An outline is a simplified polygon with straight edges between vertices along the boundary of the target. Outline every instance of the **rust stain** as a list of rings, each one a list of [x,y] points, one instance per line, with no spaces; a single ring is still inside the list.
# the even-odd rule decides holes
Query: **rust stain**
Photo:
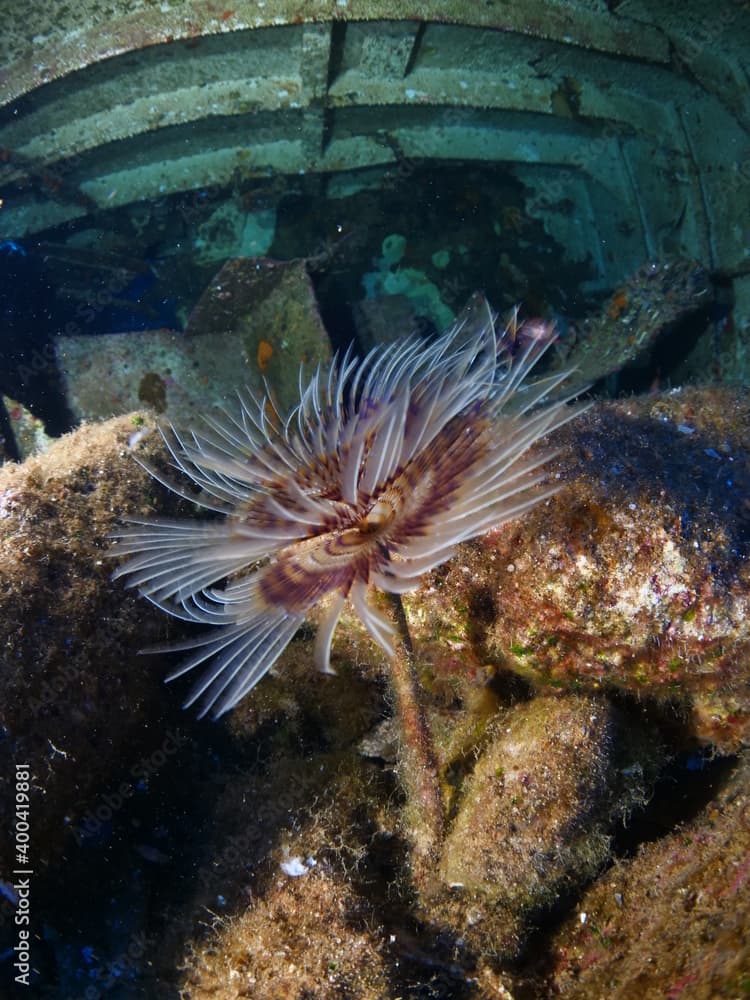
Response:
[[[617,320],[625,310],[628,304],[628,296],[626,290],[620,289],[615,292],[612,298],[607,309],[607,313],[610,319]]]
[[[257,361],[258,367],[261,372],[265,371],[273,355],[274,351],[272,344],[268,341],[261,339],[259,342],[257,352]]]

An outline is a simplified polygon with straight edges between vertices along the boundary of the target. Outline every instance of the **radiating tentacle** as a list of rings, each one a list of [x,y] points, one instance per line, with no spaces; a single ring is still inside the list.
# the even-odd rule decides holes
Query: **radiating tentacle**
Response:
[[[372,600],[374,587],[400,594],[416,588],[425,574],[452,556],[459,544],[524,513],[558,488],[545,482],[551,451],[530,451],[540,439],[582,411],[565,399],[546,403],[570,372],[531,382],[527,378],[551,342],[546,336],[519,343],[516,313],[502,331],[485,299],[477,294],[447,332],[429,342],[416,335],[373,350],[360,360],[350,346],[327,370],[319,366],[306,381],[300,372],[299,403],[282,416],[268,389],[263,397],[240,393],[238,411],[209,415],[203,427],[187,434],[168,427],[161,431],[172,465],[188,482],[185,488],[172,484],[164,474],[145,466],[153,476],[183,498],[222,515],[221,521],[135,520],[117,532],[115,552],[128,560],[114,573],[175,618],[215,627],[207,634],[162,648],[190,653],[169,679],[200,668],[204,670],[187,702],[219,715],[236,704],[275,663],[310,610],[324,599],[327,603],[318,628],[314,662],[329,670],[333,636],[345,603],[348,599],[375,641],[392,657],[396,642],[393,626]]]

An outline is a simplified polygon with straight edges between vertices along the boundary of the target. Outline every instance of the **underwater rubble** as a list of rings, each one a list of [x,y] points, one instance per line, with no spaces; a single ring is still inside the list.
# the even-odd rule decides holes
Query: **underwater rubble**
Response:
[[[107,334],[63,336],[55,340],[55,355],[68,404],[77,421],[102,419],[144,408],[183,426],[195,422],[208,407],[223,404],[235,391],[246,387],[260,394],[271,384],[282,412],[292,407],[298,397],[299,366],[310,372],[318,361],[326,364],[333,355],[310,274],[315,260],[297,259],[287,261],[247,257],[228,260],[209,282],[192,311],[184,332],[162,329]],[[611,381],[613,389],[653,369],[653,356],[675,331],[684,338],[685,323],[705,315],[714,297],[708,273],[697,262],[677,258],[648,264],[629,277],[601,307],[559,333],[546,370],[551,374],[575,368],[576,386]],[[368,347],[391,340],[395,331],[423,323],[436,305],[417,307],[406,295],[382,292],[362,299],[353,306],[361,339]],[[521,336],[534,336],[534,322],[520,325]],[[420,271],[417,287],[428,281]]]
[[[673,258],[649,262],[628,277],[612,294],[599,312],[590,314],[555,345],[556,358],[549,371],[562,372],[574,366],[576,385],[590,385],[608,378],[622,378],[623,373],[647,370],[654,351],[674,330],[685,340],[685,325],[695,314],[706,313],[714,300],[711,280],[704,267],[696,261]]]
[[[282,410],[287,410],[298,396],[299,365],[330,361],[331,347],[320,318],[310,278],[304,260],[280,261],[251,258],[229,260],[208,284],[191,314],[184,332],[165,329],[99,335],[94,341],[87,335],[60,337],[55,344],[57,361],[63,375],[67,397],[78,421],[102,419],[144,408],[183,427],[196,422],[209,408],[224,404],[236,391],[247,388],[262,395],[265,381],[271,382]]]
[[[439,623],[444,635],[460,635],[465,624],[458,608],[475,606],[483,594],[487,605],[483,627],[474,627],[473,656],[524,677],[540,689],[618,690],[638,699],[652,698],[669,706],[683,722],[684,739],[713,744],[720,752],[733,752],[748,742],[750,723],[747,665],[750,652],[747,628],[750,597],[747,556],[750,534],[747,391],[717,388],[673,390],[667,393],[599,404],[552,439],[562,449],[557,475],[563,488],[557,498],[531,511],[526,517],[483,538],[462,562],[454,560],[433,596],[428,622]]]
[[[44,454],[0,470],[0,609],[4,633],[3,775],[21,758],[30,764],[39,896],[99,882],[115,840],[130,862],[129,934],[147,942],[128,968],[135,988],[155,997],[178,981],[186,997],[303,996],[377,997],[421,989],[434,996],[625,995],[634,982],[643,998],[676,995],[734,997],[747,973],[746,953],[722,947],[747,926],[747,798],[741,781],[750,714],[747,559],[750,398],[746,390],[695,388],[594,405],[584,416],[556,433],[558,493],[522,519],[467,545],[404,600],[443,789],[449,827],[431,885],[413,886],[391,738],[380,734],[390,711],[383,678],[384,658],[351,616],[344,617],[332,652],[337,676],[324,678],[311,668],[314,621],[292,642],[275,671],[218,727],[180,712],[181,687],[161,684],[173,657],[135,655],[144,645],[181,635],[179,626],[110,579],[109,534],[123,515],[184,513],[191,505],[166,494],[132,456],[162,467],[165,453],[149,417],[137,414],[82,428],[60,439]],[[50,979],[71,986],[85,976],[51,915],[43,949]],[[620,847],[625,829],[659,808],[666,774],[687,800],[669,808],[657,838]],[[164,786],[156,799],[157,774],[139,785],[132,767],[159,752]],[[658,959],[641,975],[645,926]],[[715,944],[698,943],[700,927],[717,927]],[[13,902],[3,897],[0,923],[9,928]],[[168,905],[148,891],[155,878],[169,898]],[[727,762],[720,781],[710,760]],[[711,993],[687,988],[710,981]],[[4,852],[2,879],[13,862]],[[179,811],[169,802],[182,789]]]
[[[147,661],[137,656],[136,634],[146,641],[156,638],[157,615],[133,614],[133,602],[112,590],[107,556],[108,536],[122,512],[148,507],[149,476],[128,457],[128,441],[145,432],[145,419],[134,415],[100,425],[88,425],[56,441],[45,454],[0,469],[0,561],[3,681],[2,724],[3,786],[12,779],[12,759],[27,761],[35,778],[31,806],[34,821],[36,861],[42,869],[63,855],[76,822],[76,803],[90,802],[111,778],[125,752],[162,713],[157,704],[160,684]],[[3,869],[11,869],[9,838],[1,846]],[[11,798],[5,786],[0,800],[4,808]]]
[[[623,859],[598,880],[579,899],[575,913],[569,914],[552,940],[550,985],[556,997],[606,996],[621,1000],[637,995],[647,1000],[663,996],[701,1000],[738,996],[747,991],[750,955],[747,937],[750,809],[747,758],[724,781],[714,799],[695,817],[661,839],[643,845],[634,857]]]

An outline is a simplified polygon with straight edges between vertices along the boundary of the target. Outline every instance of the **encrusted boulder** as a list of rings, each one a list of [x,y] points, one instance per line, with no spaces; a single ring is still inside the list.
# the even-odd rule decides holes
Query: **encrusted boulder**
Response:
[[[537,687],[586,691],[617,690],[667,706],[681,722],[684,741],[711,744],[724,753],[736,751],[750,736],[750,565],[747,556],[750,539],[750,470],[747,457],[750,444],[750,397],[745,390],[693,389],[597,405],[549,441],[560,450],[552,475],[561,491],[522,518],[467,546],[410,601],[415,632],[443,684],[465,684],[467,675],[491,669],[521,676]]]

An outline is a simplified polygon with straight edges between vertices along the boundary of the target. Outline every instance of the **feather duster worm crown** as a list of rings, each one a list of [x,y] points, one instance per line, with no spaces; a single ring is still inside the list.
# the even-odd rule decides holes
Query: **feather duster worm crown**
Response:
[[[373,350],[361,361],[348,352],[326,372],[318,368],[305,386],[300,375],[300,401],[284,420],[270,398],[241,397],[237,414],[205,419],[205,427],[182,436],[172,428],[161,432],[176,468],[201,488],[198,504],[225,516],[218,520],[135,520],[117,534],[116,554],[130,557],[115,573],[172,616],[215,627],[206,634],[162,649],[193,651],[168,680],[207,664],[185,707],[199,700],[203,711],[219,716],[237,704],[273,665],[315,604],[326,604],[315,645],[315,662],[328,672],[331,642],[343,605],[349,600],[374,640],[391,656],[395,640],[394,626],[372,601],[373,587],[399,594],[417,588],[424,574],[450,558],[459,544],[520,515],[556,489],[538,489],[549,453],[527,453],[538,439],[580,411],[565,400],[542,404],[569,373],[527,384],[526,377],[548,345],[551,337],[518,338],[515,320],[502,332],[484,298],[476,295],[450,330],[430,343],[416,336]],[[184,497],[182,490],[160,478],[160,482]]]

